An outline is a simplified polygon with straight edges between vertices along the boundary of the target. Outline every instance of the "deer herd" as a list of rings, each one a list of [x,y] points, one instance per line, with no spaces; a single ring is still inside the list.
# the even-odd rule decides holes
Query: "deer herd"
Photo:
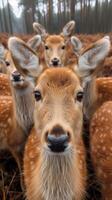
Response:
[[[84,200],[87,196],[87,183],[88,175],[85,144],[83,138],[83,122],[85,117],[89,124],[89,135],[90,155],[95,173],[98,181],[101,187],[102,200],[112,200],[112,79],[111,75],[107,77],[103,69],[103,62],[109,53],[111,46],[110,37],[106,36],[91,44],[85,49],[80,41],[76,36],[72,36],[75,25],[75,21],[71,21],[64,26],[62,32],[58,35],[51,35],[47,33],[43,26],[38,23],[34,23],[33,26],[36,35],[26,42],[17,37],[10,37],[8,41],[8,47],[7,49],[0,43],[0,149],[7,150],[11,152],[17,163],[21,177],[21,185],[28,200]]]

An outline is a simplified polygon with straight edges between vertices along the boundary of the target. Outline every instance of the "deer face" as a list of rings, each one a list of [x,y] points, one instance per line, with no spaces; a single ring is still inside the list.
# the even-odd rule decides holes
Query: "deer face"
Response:
[[[83,94],[79,79],[78,78],[71,70],[64,68],[53,68],[51,69],[47,69],[40,77],[34,92],[35,98],[35,119],[36,129],[38,133],[40,131],[42,145],[44,150],[50,153],[52,152],[59,153],[69,151],[73,146],[76,142],[81,132],[82,122],[82,98]]]
[[[49,36],[46,38],[44,46],[45,50],[45,59],[48,66],[52,66],[56,67],[63,66],[66,58],[66,50],[67,52],[66,45],[67,47],[65,40],[62,36],[56,35],[53,35]]]

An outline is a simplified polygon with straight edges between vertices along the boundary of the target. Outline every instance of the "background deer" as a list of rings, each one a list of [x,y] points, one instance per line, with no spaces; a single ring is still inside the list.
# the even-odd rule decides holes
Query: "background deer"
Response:
[[[99,182],[101,186],[101,189],[102,199],[107,200],[111,200],[112,196],[112,148],[111,150],[112,142],[112,93],[112,77],[107,77],[109,78],[99,78],[96,80],[97,98],[96,103],[97,105],[91,120],[90,129],[90,137],[91,155],[95,171]]]
[[[7,67],[7,74],[9,75],[3,74],[0,75],[0,80],[1,84],[0,86],[2,89],[0,92],[0,149],[6,149],[10,151],[14,157],[18,165],[21,174],[22,154],[24,149],[24,145],[29,133],[30,129],[33,125],[33,115],[34,103],[34,99],[32,95],[34,86],[34,82],[33,78],[29,77],[23,77],[17,70],[14,65],[13,60],[10,54],[10,52],[8,52],[9,56],[7,56],[7,62],[9,63]],[[9,96],[6,92],[6,88],[8,92],[8,88],[10,92]],[[7,87],[4,86],[6,85]]]
[[[25,79],[16,71],[11,74],[10,79],[11,77],[11,86],[12,96],[0,96],[0,149],[7,150],[11,152],[17,163],[21,174],[22,154],[24,149],[24,145],[29,133],[30,129],[33,125],[33,115],[34,103],[32,95],[33,91],[33,84]]]
[[[4,61],[7,62],[4,66],[6,68],[7,74],[1,74],[0,76],[0,80],[1,84],[0,86],[2,89],[0,92],[0,150],[7,150],[11,152],[17,163],[20,171],[20,174],[22,174],[21,167],[22,167],[22,163],[24,146],[25,143],[31,128],[33,125],[33,121],[34,99],[32,93],[33,95],[34,83],[34,79],[31,77],[23,77],[17,70],[13,61],[13,59],[11,55],[11,53],[8,49],[7,54]],[[40,41],[40,36],[35,37],[35,45],[38,45]],[[22,178],[21,181],[21,186],[23,186],[22,183]],[[38,57],[36,57],[37,62],[38,61]],[[16,50],[16,46],[14,50],[15,52]],[[27,65],[29,64],[27,59]],[[7,92],[9,92],[9,96],[8,94]],[[8,63],[7,67],[6,65]],[[22,56],[21,59],[22,61]]]
[[[79,77],[81,77],[85,86],[87,80],[91,80],[91,76],[92,74],[91,69],[94,71],[98,66],[101,61],[105,58],[109,51],[110,45],[109,37],[105,37],[95,44],[87,51],[83,53],[79,58],[76,73],[67,68],[56,69],[52,68],[46,69],[42,74],[42,68],[38,64],[37,56],[22,42],[14,38],[10,39],[9,47],[13,50],[16,43],[17,51],[12,51],[14,62],[17,62],[18,69],[20,68],[22,72],[35,77],[41,74],[37,82],[37,85],[35,91],[35,101],[34,122],[35,126],[30,135],[26,147],[24,161],[24,166],[25,182],[27,193],[27,198],[32,200],[43,199],[59,199],[59,194],[61,195],[61,199],[70,199],[74,198],[78,199],[83,199],[85,195],[86,177],[86,173],[85,152],[81,135],[82,129],[82,90]],[[29,59],[28,66],[23,65],[27,60],[29,54]],[[56,187],[60,184],[61,191]],[[55,162],[55,167],[53,167],[53,162]],[[97,58],[93,56],[97,54]],[[80,184],[80,188],[76,187]],[[67,165],[69,159],[69,166]],[[24,50],[26,54],[23,54]],[[72,156],[72,162],[70,161]],[[48,176],[52,173],[52,176]],[[57,177],[54,177],[56,173]],[[22,57],[22,63],[21,60],[21,55]]]
[[[42,40],[43,42],[40,48],[41,49],[36,51],[39,53],[40,61],[42,64],[46,63],[49,67],[53,66],[54,67],[62,66],[72,65],[76,64],[77,57],[74,53],[73,46],[71,45],[70,38],[74,30],[75,25],[75,21],[69,21],[64,27],[62,31],[59,35],[52,35],[48,34],[43,26],[38,23],[33,23],[33,27],[36,33],[40,35],[41,35]],[[77,38],[78,42],[78,49],[77,47],[77,43],[75,43],[75,52],[77,55],[82,47],[82,46],[81,42]],[[79,44],[79,42],[80,43],[80,47]]]
[[[15,65],[13,59],[11,55],[11,53],[1,42],[0,47],[0,63],[1,61],[0,68],[0,95],[6,96],[6,95],[10,96],[12,95],[10,86],[10,82],[9,78],[12,72],[16,71]],[[30,47],[32,48],[36,47],[35,48],[40,45],[41,41],[41,39],[39,35],[37,35],[36,35],[34,40],[33,38],[33,42],[32,44],[31,39],[27,42]],[[29,81],[34,81],[33,79],[29,78]]]
[[[96,108],[96,98],[97,100],[96,93],[97,95],[96,88],[96,79],[98,75],[102,73],[102,77],[103,75],[103,71],[105,74],[104,70],[103,65],[104,60],[107,56],[109,52],[110,48],[110,38],[107,36],[105,36],[105,37],[86,47],[86,49],[82,50],[81,55],[79,56],[77,68],[76,67],[77,72],[80,71],[80,76],[82,76],[84,80],[83,86],[84,88],[84,113],[87,119],[90,120],[95,108]],[[74,45],[74,39],[75,38],[71,39],[72,44]],[[89,67],[90,69],[90,71],[85,70]],[[108,52],[107,50],[108,48]],[[83,54],[83,58],[82,56]]]
[[[104,55],[108,54],[110,47],[109,37],[107,36],[102,39],[98,41],[88,48],[84,53],[85,57],[83,59],[79,59],[79,67],[80,73],[82,70],[82,77],[84,74],[85,78],[85,95],[84,103],[86,103],[85,110],[86,115],[90,121],[90,151],[93,164],[98,180],[101,185],[102,199],[109,200],[112,198],[112,184],[111,186],[112,180],[112,173],[111,167],[112,169],[111,148],[112,141],[111,126],[112,122],[111,121],[111,115],[112,111],[111,107],[112,105],[111,99],[112,101],[112,78],[110,77],[103,77],[97,78],[97,74],[98,76],[100,71],[101,74],[103,74],[102,69],[103,64],[101,63],[100,62],[92,76],[92,79],[90,80],[87,73],[86,69],[89,67],[93,68],[97,65],[98,59],[104,58]],[[83,63],[83,67],[81,70],[80,65],[82,61]]]

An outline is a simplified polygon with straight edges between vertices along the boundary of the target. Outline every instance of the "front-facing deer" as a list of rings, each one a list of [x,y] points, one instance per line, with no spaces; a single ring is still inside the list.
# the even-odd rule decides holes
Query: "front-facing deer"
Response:
[[[42,200],[40,199],[50,200],[54,199],[55,200],[61,199],[62,200],[75,199],[79,200],[84,198],[85,194],[86,180],[86,174],[85,151],[84,146],[82,138],[82,124],[83,120],[82,107],[82,103],[83,91],[79,79],[75,73],[68,69],[62,68],[52,68],[45,71],[39,78],[34,92],[35,98],[35,110],[34,119],[35,127],[32,132],[28,140],[26,147],[24,161],[24,169],[25,181],[27,192],[27,196],[29,200]]]
[[[85,150],[82,138],[82,123],[83,119],[82,104],[82,100],[83,94],[81,85],[84,80],[84,86],[87,81],[91,79],[91,67],[93,71],[106,56],[109,50],[109,38],[104,38],[96,43],[95,48],[91,46],[91,51],[85,52],[79,57],[77,71],[75,72],[68,68],[52,68],[46,69],[43,73],[40,65],[37,69],[38,63],[36,59],[36,55],[24,44],[19,40],[12,38],[9,46],[13,48],[14,44],[18,46],[19,53],[12,51],[13,57],[18,66],[22,72],[35,77],[40,74],[36,86],[34,93],[35,97],[34,120],[34,126],[25,148],[24,165],[24,172],[26,189],[26,193],[28,200],[68,200],[76,199],[77,200],[81,200],[85,198],[86,184],[86,171]],[[93,57],[97,52],[97,58],[93,59]],[[29,57],[29,63],[26,67],[24,63],[28,63],[28,59]],[[21,49],[25,54],[21,53]],[[82,79],[80,82],[80,75]]]
[[[41,64],[45,64],[46,63],[48,67],[58,67],[67,66],[68,64],[72,66],[75,64],[77,59],[70,41],[70,38],[74,30],[75,26],[75,21],[70,21],[64,26],[62,32],[59,34],[48,34],[43,26],[38,23],[33,23],[33,27],[36,33],[40,35],[41,35],[42,41],[41,51],[37,50],[38,54],[39,52],[40,62]],[[77,55],[82,47],[82,45],[78,38],[75,41],[75,52]],[[29,43],[30,44],[34,43],[35,39],[36,36],[33,37]],[[78,47],[77,45],[78,43]]]

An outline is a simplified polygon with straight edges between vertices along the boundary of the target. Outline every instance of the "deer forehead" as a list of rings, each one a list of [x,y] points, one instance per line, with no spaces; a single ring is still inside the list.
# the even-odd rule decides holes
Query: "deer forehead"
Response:
[[[78,89],[76,88],[81,88],[80,81],[77,75],[71,70],[67,68],[50,68],[46,70],[45,70],[40,76],[38,80],[36,88],[40,87],[46,89],[46,86],[49,90],[50,88],[52,89],[57,88],[59,90],[63,90],[68,88],[69,91],[71,87],[72,90]]]
[[[58,44],[56,45],[61,44],[65,43],[65,41],[63,37],[59,35],[51,35],[47,37],[45,41],[45,43],[51,45],[52,46]]]

